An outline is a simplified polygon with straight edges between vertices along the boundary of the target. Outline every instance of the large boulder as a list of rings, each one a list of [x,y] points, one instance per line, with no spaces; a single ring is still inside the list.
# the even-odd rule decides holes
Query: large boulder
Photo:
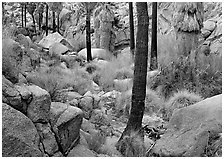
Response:
[[[94,98],[90,96],[84,96],[84,97],[80,99],[79,106],[80,110],[81,108],[84,113],[84,118],[89,119],[90,119],[93,109],[94,103]]]
[[[50,119],[51,127],[53,128],[53,132],[55,133],[59,146],[60,145],[63,155],[67,155],[70,150],[75,146],[78,144],[80,137],[80,130],[83,118],[83,113],[79,108],[75,107],[69,106],[65,104],[57,102],[52,102],[50,112]]]
[[[25,116],[25,115],[6,104],[4,102],[2,105],[2,156],[5,157],[39,157],[43,156],[43,151],[42,153],[39,149],[39,136],[35,127],[31,120]]]
[[[65,89],[63,90],[59,90],[55,93],[54,98],[54,102],[60,102],[65,103],[71,101],[75,99],[79,100],[82,96],[78,93],[77,92],[73,92]]]
[[[110,52],[104,49],[96,48],[91,48],[91,51],[92,59],[99,58],[97,59],[107,60],[111,59],[112,55]],[[85,48],[78,52],[79,53],[77,54],[85,59],[87,59],[87,49]]]
[[[70,48],[71,46],[67,40],[57,32],[56,32],[52,34],[50,34],[42,39],[38,44],[44,48],[48,48],[49,49],[51,45],[53,45],[55,43],[61,43]]]
[[[27,110],[27,117],[28,117],[35,123],[45,123],[49,122],[49,114],[50,110],[51,100],[49,93],[45,90],[35,85],[31,85],[26,87],[32,94],[32,100],[29,104]]]
[[[49,53],[51,57],[59,57],[64,54],[66,54],[69,50],[66,46],[58,42],[57,42],[53,44],[49,47]]]
[[[14,85],[8,80],[3,76],[2,77],[2,100],[5,104],[6,103],[16,109],[25,114],[27,113],[27,107],[30,102],[32,98],[32,95],[30,91],[24,85],[18,86],[20,85]]]
[[[23,55],[23,51],[21,47],[20,47],[18,43],[11,39],[3,39],[2,44],[2,74],[9,80],[13,83],[17,83],[19,78],[20,67],[19,67],[21,64]]]
[[[203,154],[206,147],[208,143],[209,137],[222,132],[222,95],[219,95],[212,97],[190,106],[183,108],[179,109],[175,111],[168,125],[168,129],[166,133],[157,141],[153,149],[153,153],[159,156],[176,156],[191,157],[199,157]]]
[[[40,140],[43,146],[44,152],[48,154],[46,155],[52,156],[59,151],[57,141],[56,143],[56,139],[53,132],[52,131],[50,126],[49,123],[44,124],[40,123],[35,123],[36,128],[38,133],[40,136]]]

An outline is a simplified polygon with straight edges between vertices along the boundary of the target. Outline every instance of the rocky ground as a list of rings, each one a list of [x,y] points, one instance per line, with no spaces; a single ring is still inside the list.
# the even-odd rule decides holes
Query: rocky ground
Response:
[[[93,61],[90,66],[86,62],[86,49],[79,50],[81,39],[75,47],[69,40],[57,33],[50,33],[48,36],[33,42],[30,37],[19,34],[10,39],[3,39],[3,48],[2,105],[2,155],[5,157],[41,157],[45,156],[54,157],[123,157],[116,149],[115,145],[124,129],[126,125],[130,109],[130,102],[133,72],[133,62],[130,60],[127,64],[128,69],[125,73],[120,70],[112,80],[105,82],[106,76],[98,77],[93,72],[97,70],[103,71],[106,67],[113,69],[118,63],[111,65],[114,55],[104,49],[92,48],[92,53]],[[154,91],[147,90],[146,112],[143,118],[143,125],[145,128],[145,140],[144,145],[146,149],[145,156],[173,156],[178,157],[182,156],[186,157],[199,156],[221,156],[222,124],[221,103],[222,95],[218,95],[210,98],[204,99],[200,97],[194,98],[193,102],[185,106],[179,107],[180,101],[176,106],[174,101],[173,107],[166,117],[162,112],[165,101],[157,96]],[[202,33],[202,43],[199,50],[205,54],[216,54],[221,56],[222,52],[221,45],[222,29],[222,14],[215,14],[220,7],[220,4],[214,5],[208,3],[206,6],[210,14],[206,15],[204,26]],[[121,49],[120,46],[126,46],[129,41],[128,31],[123,28],[116,32],[116,43],[118,54],[123,54],[126,59],[131,57],[129,48]],[[127,6],[122,3],[119,13],[124,21],[124,27],[128,15],[126,10]],[[172,32],[172,28],[170,28],[160,18],[161,33],[166,34]],[[53,71],[57,71],[58,75],[50,77],[51,81],[47,82],[48,78],[40,82],[41,77],[44,78],[46,74],[50,76]],[[168,9],[160,9],[160,14],[165,15],[173,7],[168,5]],[[160,72],[156,71],[148,72],[148,78],[152,78]],[[59,79],[64,83],[68,81],[68,85],[60,87]],[[73,79],[75,75],[75,81],[69,81],[69,78]],[[59,68],[50,72],[51,68],[55,68]],[[75,73],[73,72],[76,67],[78,68]],[[54,87],[61,89],[54,90]],[[78,49],[73,49],[77,46]]]

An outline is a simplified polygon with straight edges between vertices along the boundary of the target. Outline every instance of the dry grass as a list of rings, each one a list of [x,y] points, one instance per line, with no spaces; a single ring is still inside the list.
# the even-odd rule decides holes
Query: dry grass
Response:
[[[147,89],[146,92],[145,105],[145,109],[144,113],[150,115],[160,113],[159,110],[164,107],[164,102],[163,98],[158,95],[157,92],[154,91],[150,89]],[[130,90],[123,93],[117,98],[116,105],[116,111],[118,116],[125,115],[125,116],[129,116],[131,108],[131,102],[132,94],[132,90]]]
[[[41,71],[41,70],[35,72],[31,74],[29,74],[27,78],[28,82],[32,83],[48,91],[51,96],[52,100],[57,90],[65,89],[71,87],[73,88],[73,91],[77,92],[83,95],[86,92],[91,89],[91,81],[89,76],[87,72],[84,70],[80,68],[72,69],[73,70],[66,69],[62,69],[59,67],[51,67],[49,68]]]
[[[165,107],[167,112],[166,115],[166,120],[169,120],[175,110],[178,109],[189,106],[190,105],[191,105],[203,100],[203,97],[202,97],[198,94],[191,92],[190,92],[186,90],[180,90],[182,91],[177,91],[179,92],[173,94],[173,96],[169,98],[169,100],[165,103],[167,103]]]
[[[132,77],[133,75],[133,71],[129,69],[132,63],[132,59],[130,55],[129,57],[128,54],[121,54],[116,58],[114,58],[106,64],[100,69],[94,72],[92,76],[93,80],[103,88],[104,91],[110,91],[114,89],[114,79],[119,78],[119,79],[121,78]]]

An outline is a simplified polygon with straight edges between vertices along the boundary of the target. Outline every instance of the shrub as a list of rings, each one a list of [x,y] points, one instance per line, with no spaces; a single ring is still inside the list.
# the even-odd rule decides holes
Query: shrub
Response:
[[[129,68],[125,67],[122,68],[117,70],[116,69],[115,75],[115,79],[120,79],[133,78],[133,70]]]
[[[100,153],[100,150],[103,145],[104,144],[106,140],[106,136],[105,136],[99,132],[95,133],[89,135],[91,135],[90,138],[87,139],[87,142],[90,150],[92,150],[98,153]]]
[[[62,69],[59,67],[50,67],[49,69],[41,71],[41,70],[35,72],[31,74],[27,77],[28,82],[30,82],[48,91],[51,96],[52,100],[57,90],[65,89],[71,87],[73,88],[73,91],[77,92],[83,95],[88,90],[91,88],[91,82],[90,77],[89,77],[87,72],[79,68],[71,70],[67,69]]]
[[[119,151],[118,152],[115,146],[115,145],[117,142],[119,138],[118,138],[114,136],[110,137],[107,137],[105,142],[100,149],[100,153],[103,154],[110,155],[108,156],[115,157],[122,157],[122,156]]]
[[[161,112],[158,111],[164,107],[164,100],[154,91],[150,89],[147,89],[146,92],[145,105],[145,109],[144,113],[147,114],[151,115],[155,113],[156,114]],[[128,91],[123,93],[117,98],[116,105],[116,111],[118,116],[125,115],[125,116],[129,116],[131,108],[132,92],[132,90],[130,90]]]
[[[171,98],[170,96],[170,99],[165,103],[167,103],[165,107],[167,112],[166,111],[166,115],[165,119],[168,120],[169,120],[175,110],[175,109],[179,109],[196,103],[203,100],[203,98],[198,94],[190,92],[186,90],[181,90],[176,93],[175,92]]]
[[[196,64],[194,62],[191,58],[192,57],[181,57],[177,60],[172,62],[165,67],[162,67],[161,70],[160,74],[153,78],[148,81],[149,87],[154,90],[159,89],[160,94],[164,96],[165,98],[169,98],[171,94],[179,90],[184,89],[201,94],[204,98],[210,97],[221,93],[222,83],[221,71],[217,70],[216,69],[220,68],[221,62],[221,60],[216,57],[211,58],[202,56],[201,58],[199,55]],[[202,58],[206,58],[206,59],[211,62],[205,62],[207,61]],[[214,61],[216,61],[212,59],[216,59],[218,61],[214,62]]]
[[[104,66],[100,69],[93,73],[92,77],[95,83],[99,84],[105,91],[109,91],[114,89],[114,79],[116,78],[131,77],[132,75],[131,70],[127,68],[131,66],[132,61],[131,57],[126,57],[125,55],[127,54],[119,54],[117,58],[113,58]]]

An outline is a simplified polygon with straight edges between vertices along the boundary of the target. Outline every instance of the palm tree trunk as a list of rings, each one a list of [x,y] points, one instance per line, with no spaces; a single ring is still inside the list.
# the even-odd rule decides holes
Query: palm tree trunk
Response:
[[[38,25],[39,31],[41,31],[41,27],[42,17],[42,13],[39,13],[39,18]]]
[[[24,25],[26,28],[26,3],[24,6]]]
[[[46,37],[48,34],[48,4],[46,4]]]
[[[134,55],[135,44],[134,31],[134,27],[133,12],[133,3],[131,2],[129,2],[129,17],[130,31],[130,49],[133,55]]]
[[[147,68],[148,54],[148,32],[149,18],[147,8],[147,3],[145,2],[137,2],[136,4],[137,10],[138,26],[137,31],[136,46],[135,63],[134,72],[134,76],[132,92],[132,105],[129,119],[126,127],[121,137],[116,145],[117,149],[123,154],[125,154],[126,148],[127,144],[126,146],[122,141],[125,136],[130,136],[132,132],[137,132],[143,141],[142,120],[144,112],[145,107],[146,85]],[[133,154],[133,156],[137,156],[140,154]]]
[[[21,10],[22,15],[21,13],[22,21],[22,27],[24,27],[24,26],[23,20],[24,22],[23,18],[24,19],[23,15],[24,17],[23,12],[24,12],[23,9],[24,11],[23,7],[24,9],[23,5],[21,6],[22,12]]]
[[[151,46],[151,51],[150,66],[150,70],[154,70],[158,68],[157,55],[157,2],[152,2],[152,31]]]
[[[60,13],[58,11],[57,16],[57,32],[60,33],[60,20],[59,15]]]
[[[53,32],[56,32],[56,28],[55,17],[55,13],[56,12],[52,11],[53,24]]]
[[[35,21],[34,14],[31,14],[33,22],[34,27],[34,31],[36,34],[36,28]]]
[[[91,50],[91,40],[90,25],[90,20],[91,12],[90,14],[89,4],[86,4],[86,40],[87,54],[87,59],[88,63],[90,61],[92,61]]]

